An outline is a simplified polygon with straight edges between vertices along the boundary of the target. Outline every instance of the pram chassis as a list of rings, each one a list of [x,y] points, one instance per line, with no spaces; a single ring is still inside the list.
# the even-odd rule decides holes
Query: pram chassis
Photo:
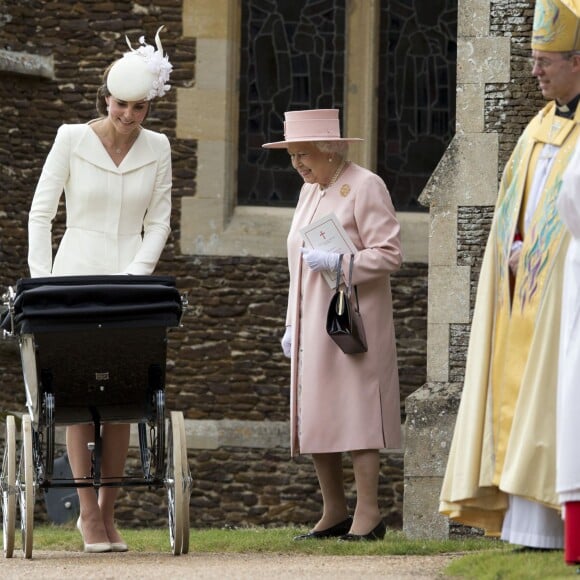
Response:
[[[34,504],[37,491],[57,487],[124,487],[129,486],[166,487],[167,495],[170,541],[173,554],[187,553],[189,546],[189,504],[192,480],[188,464],[185,427],[183,413],[175,411],[170,412],[166,437],[165,383],[166,329],[179,326],[187,299],[179,295],[172,277],[144,276],[74,276],[18,280],[16,290],[9,288],[4,296],[6,311],[0,322],[6,336],[19,341],[28,412],[22,416],[20,454],[17,462],[15,417],[8,414],[0,484],[2,500],[4,554],[7,559],[13,555],[17,502],[19,506],[23,556],[32,558]],[[137,423],[141,464],[144,477],[126,476],[109,481],[101,476],[101,425],[108,422]],[[55,453],[55,426],[93,423],[95,441],[90,445],[92,468],[91,477],[79,479],[57,479],[53,477]]]

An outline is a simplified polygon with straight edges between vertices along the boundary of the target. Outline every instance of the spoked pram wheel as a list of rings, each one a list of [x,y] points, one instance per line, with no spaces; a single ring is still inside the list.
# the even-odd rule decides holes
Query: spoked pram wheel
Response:
[[[138,425],[139,440],[141,461],[144,475],[146,479],[151,479],[162,480],[165,472],[165,396],[163,390],[158,390],[154,395],[155,409],[154,422],[151,424],[145,421],[141,421]],[[148,426],[150,433],[148,433]]]
[[[21,524],[22,538],[22,549],[24,557],[28,559],[32,557],[33,537],[33,523],[35,495],[33,456],[33,437],[31,419],[29,415],[24,415],[22,419],[22,447],[17,484],[19,499]]]
[[[191,477],[187,461],[187,453],[183,413],[174,411],[170,415],[170,419],[167,448],[166,483],[168,498],[168,508],[170,539],[173,555],[189,552],[189,501],[191,490]]]
[[[16,501],[16,432],[14,416],[8,415],[6,418],[6,433],[5,446],[2,465],[2,470],[0,476],[0,489],[2,496],[3,532],[3,548],[5,558],[11,558],[13,554],[15,531]]]

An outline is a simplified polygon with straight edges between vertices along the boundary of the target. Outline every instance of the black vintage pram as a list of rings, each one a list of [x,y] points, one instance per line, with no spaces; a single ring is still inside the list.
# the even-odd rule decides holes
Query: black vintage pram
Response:
[[[32,557],[34,504],[37,491],[55,487],[78,487],[131,486],[166,487],[167,493],[170,539],[173,554],[187,553],[189,546],[189,504],[192,482],[188,463],[184,420],[181,412],[170,412],[166,436],[165,384],[167,329],[179,326],[186,301],[179,293],[171,276],[81,276],[22,279],[6,291],[2,327],[6,336],[17,338],[19,342],[26,396],[27,412],[23,414],[19,459],[17,463],[15,416],[7,415],[5,446],[0,477],[2,500],[4,555],[8,558],[13,555],[17,501],[19,505],[24,558]],[[130,476],[108,481],[101,476],[101,425],[106,422],[137,423],[143,477]],[[84,479],[56,479],[53,475],[55,452],[55,426],[94,423],[94,442],[90,444],[92,463],[92,477]]]

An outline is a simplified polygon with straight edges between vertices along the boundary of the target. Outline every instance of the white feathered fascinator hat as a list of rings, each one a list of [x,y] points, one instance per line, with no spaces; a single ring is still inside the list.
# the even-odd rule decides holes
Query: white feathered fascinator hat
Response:
[[[164,54],[159,35],[164,26],[160,26],[155,37],[156,51],[155,47],[146,43],[143,35],[139,39],[139,48],[135,49],[131,46],[131,42],[126,38],[130,51],[124,54],[122,58],[114,62],[109,71],[106,82],[108,91],[115,99],[127,102],[149,100],[165,95],[171,87],[167,82],[173,67],[169,61],[168,56]]]

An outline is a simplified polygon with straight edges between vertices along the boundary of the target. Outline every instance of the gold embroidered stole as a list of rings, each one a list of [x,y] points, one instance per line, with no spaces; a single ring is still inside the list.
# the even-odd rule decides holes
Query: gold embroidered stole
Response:
[[[561,186],[561,177],[573,151],[580,132],[580,109],[573,121],[555,116],[553,103],[533,120],[510,160],[511,168],[503,177],[497,209],[496,259],[498,280],[497,303],[491,373],[492,389],[495,462],[494,484],[499,485],[521,382],[528,360],[528,353],[534,336],[537,316],[541,306],[546,285],[549,281],[555,256],[568,235],[559,217],[555,203]],[[538,204],[524,238],[512,295],[508,263],[509,255],[520,213],[525,213],[526,187],[533,182],[526,177],[534,174],[545,144],[556,145],[557,149]]]

